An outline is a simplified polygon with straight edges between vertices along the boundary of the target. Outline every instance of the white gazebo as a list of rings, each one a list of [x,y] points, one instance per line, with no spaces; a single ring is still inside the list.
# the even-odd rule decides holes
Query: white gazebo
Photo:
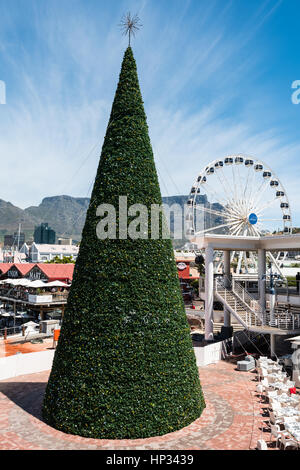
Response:
[[[264,324],[263,318],[266,308],[266,304],[265,281],[267,268],[266,265],[266,253],[274,251],[279,252],[300,251],[300,234],[295,234],[253,237],[249,236],[237,236],[210,234],[207,234],[202,237],[195,237],[192,241],[197,244],[199,250],[205,250],[205,339],[209,341],[213,340],[213,307],[214,297],[222,301],[224,306],[224,326],[230,326],[230,313],[236,316],[244,326],[250,330],[271,335],[271,351],[274,346],[274,335],[291,334],[300,331],[298,323],[294,328],[282,330],[271,325]],[[251,297],[246,290],[242,291],[239,285],[239,290],[228,289],[228,280],[230,277],[230,261],[231,251],[257,252],[258,266],[258,288],[259,298],[256,306],[255,301]],[[224,251],[223,263],[224,269],[223,284],[214,281],[214,251]],[[238,317],[237,306],[244,304],[245,308],[245,312]],[[262,314],[260,322],[258,313]]]

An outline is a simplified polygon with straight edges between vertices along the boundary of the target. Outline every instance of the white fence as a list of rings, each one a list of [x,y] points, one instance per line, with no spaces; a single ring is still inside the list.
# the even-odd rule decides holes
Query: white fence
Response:
[[[226,344],[228,340],[218,342],[214,343],[204,346],[194,347],[194,350],[198,367],[207,365],[219,362],[224,356],[226,352]]]
[[[54,356],[55,350],[49,350],[47,351],[21,354],[0,358],[0,381],[15,377],[22,375],[31,374],[44,371],[51,370]],[[226,344],[227,340],[200,347],[193,347],[196,356],[197,366],[204,366],[209,364],[216,363],[222,359],[226,350]]]
[[[31,303],[38,303],[36,304],[45,303],[51,303],[52,301],[52,295],[37,295],[29,294],[28,297],[28,301]]]
[[[39,372],[49,370],[51,369],[55,350],[48,350],[46,351],[36,352],[32,353],[18,354],[11,356],[0,358],[0,380],[4,380],[9,378],[16,377],[22,375],[30,374]]]

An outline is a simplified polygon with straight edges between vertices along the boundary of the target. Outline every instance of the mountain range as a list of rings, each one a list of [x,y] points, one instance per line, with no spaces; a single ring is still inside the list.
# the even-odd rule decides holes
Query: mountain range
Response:
[[[73,197],[65,195],[60,196],[46,197],[42,201],[38,206],[31,206],[25,209],[22,209],[10,203],[0,199],[0,240],[2,242],[5,234],[12,234],[18,230],[18,226],[21,222],[21,231],[25,233],[26,241],[32,239],[35,226],[39,225],[43,222],[48,222],[50,227],[55,230],[58,237],[71,237],[78,242],[81,238],[81,234],[85,220],[86,213],[90,199],[88,198]],[[188,196],[184,195],[163,197],[163,203],[170,205],[177,204],[183,208],[187,201]],[[209,225],[213,224],[216,220],[211,220],[214,216],[209,215]],[[201,196],[203,202],[206,206],[208,203],[205,196]],[[173,227],[173,220],[171,217],[171,232]]]

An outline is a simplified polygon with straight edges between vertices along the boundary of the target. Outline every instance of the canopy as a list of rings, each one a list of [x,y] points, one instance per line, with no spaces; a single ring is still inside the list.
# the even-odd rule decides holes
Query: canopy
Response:
[[[19,285],[19,284],[21,280],[22,279],[9,279],[5,280],[6,285],[7,284],[14,285]]]
[[[27,326],[38,326],[40,325],[34,322],[30,321],[25,323],[21,326],[29,327]]]
[[[27,279],[23,278],[24,279],[21,279],[19,283],[18,284],[18,285],[22,286],[26,287],[24,286],[29,286],[31,285],[31,281]]]
[[[46,284],[46,287],[69,287],[71,286],[67,284],[58,280],[57,281],[53,281]]]
[[[40,280],[30,281],[29,279],[23,278],[19,278],[21,279],[8,279],[0,281],[0,284],[8,284],[14,286],[23,286],[35,288],[48,287],[70,287],[70,285],[58,280],[57,280],[47,283]]]
[[[47,284],[42,281],[38,280],[36,280],[31,282],[30,281],[29,287],[38,288],[43,287],[47,287]]]

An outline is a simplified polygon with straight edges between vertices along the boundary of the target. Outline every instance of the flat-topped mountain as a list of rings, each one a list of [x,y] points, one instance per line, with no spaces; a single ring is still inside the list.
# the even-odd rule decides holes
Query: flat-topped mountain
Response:
[[[57,236],[71,237],[75,240],[80,240],[86,214],[90,199],[88,198],[73,197],[66,195],[60,195],[62,196],[45,197],[38,206],[31,206],[23,210],[9,202],[0,199],[0,238],[3,242],[3,236],[7,233],[17,232],[19,223],[21,223],[21,230],[25,232],[27,240],[33,235],[34,227],[43,222],[48,222],[51,227],[56,231]],[[176,204],[182,207],[187,203],[188,196],[184,195],[163,197],[163,203],[170,206]],[[214,223],[215,216],[209,214],[205,217],[210,226]],[[206,196],[201,196],[201,203],[207,206],[208,202]],[[173,223],[173,217],[171,217],[171,231]]]

